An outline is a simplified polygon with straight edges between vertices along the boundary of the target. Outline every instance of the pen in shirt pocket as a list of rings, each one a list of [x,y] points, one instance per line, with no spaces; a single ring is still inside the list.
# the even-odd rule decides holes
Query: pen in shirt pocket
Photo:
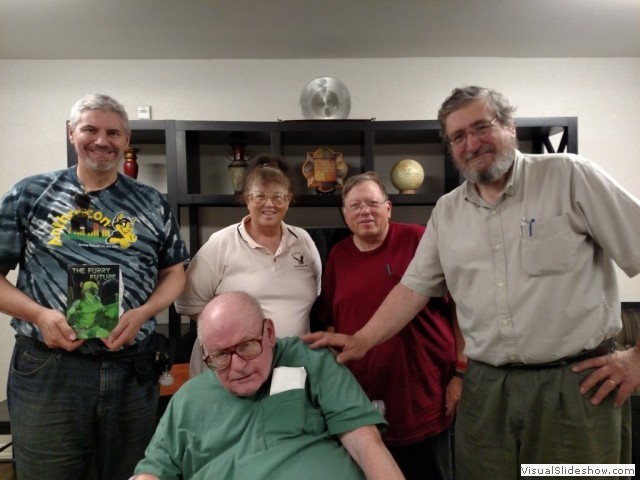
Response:
[[[392,275],[391,268],[389,264],[385,264],[385,272],[387,276],[391,276]]]
[[[528,221],[526,217],[522,217],[522,220],[520,225],[521,233],[521,237],[524,237],[523,238],[527,236],[532,237],[533,235],[533,225],[535,222],[535,218],[531,218]]]

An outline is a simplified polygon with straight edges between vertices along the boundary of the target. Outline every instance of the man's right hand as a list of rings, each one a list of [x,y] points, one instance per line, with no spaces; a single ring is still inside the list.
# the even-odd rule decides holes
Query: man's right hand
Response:
[[[332,347],[339,352],[337,356],[338,363],[344,364],[350,361],[361,359],[372,347],[392,337],[408,324],[426,305],[430,298],[417,293],[400,283],[398,283],[391,291],[367,323],[352,336],[341,334],[325,332],[316,332],[304,335],[301,340],[309,344],[311,348]]]
[[[344,364],[362,358],[367,352],[369,348],[361,338],[357,334],[352,336],[343,334],[318,331],[304,335],[301,337],[304,342],[309,343],[310,348],[315,349],[324,347],[328,347],[337,352],[336,359],[339,364]]]
[[[75,332],[68,323],[64,314],[56,310],[50,309],[44,309],[38,317],[36,322],[34,322],[40,331],[46,344],[50,348],[61,348],[68,351],[73,351],[83,344],[85,340],[78,340]]]

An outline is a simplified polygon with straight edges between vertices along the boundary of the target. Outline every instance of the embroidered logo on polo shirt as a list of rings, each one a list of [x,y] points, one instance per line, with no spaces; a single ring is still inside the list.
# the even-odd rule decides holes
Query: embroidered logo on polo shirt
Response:
[[[295,261],[294,268],[299,268],[308,266],[305,262],[305,258],[303,252],[297,251],[298,252],[293,252],[292,251],[291,256]]]

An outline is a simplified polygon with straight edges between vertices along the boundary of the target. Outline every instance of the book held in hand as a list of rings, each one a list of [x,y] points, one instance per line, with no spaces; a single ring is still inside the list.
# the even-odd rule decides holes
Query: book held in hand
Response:
[[[123,290],[121,274],[119,265],[68,265],[67,320],[79,339],[106,338],[117,324],[122,311],[121,302]]]

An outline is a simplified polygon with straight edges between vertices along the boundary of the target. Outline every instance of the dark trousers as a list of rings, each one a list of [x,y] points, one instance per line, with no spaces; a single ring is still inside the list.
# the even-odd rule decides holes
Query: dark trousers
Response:
[[[405,446],[388,446],[389,450],[401,469],[407,480],[453,480],[452,469],[451,436],[450,428],[448,428],[439,434],[426,438],[419,442]]]
[[[52,480],[125,480],[131,476],[155,430],[159,389],[157,380],[139,381],[131,363],[95,360],[57,351],[47,351],[32,340],[18,336],[9,375],[8,392],[13,444],[18,479],[25,480],[47,479]]]

